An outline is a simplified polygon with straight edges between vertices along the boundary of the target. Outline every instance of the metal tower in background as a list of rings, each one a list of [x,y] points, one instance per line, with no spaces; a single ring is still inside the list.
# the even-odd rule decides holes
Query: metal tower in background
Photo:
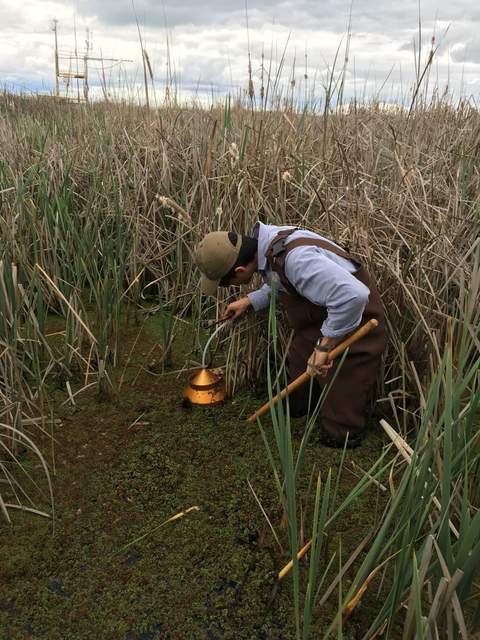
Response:
[[[99,62],[101,65],[101,81],[104,98],[108,101],[108,96],[105,73],[105,63],[120,64],[126,62],[131,62],[131,60],[96,57],[90,55],[91,46],[89,29],[87,29],[85,44],[85,50],[82,52],[77,49],[76,27],[74,30],[75,34],[75,46],[74,51],[67,51],[59,50],[57,29],[58,19],[53,19],[53,28],[55,43],[55,96],[58,98],[80,102],[89,102],[89,62]],[[76,80],[76,98],[71,95],[71,85]],[[61,80],[63,80],[64,89],[62,94],[61,87]]]

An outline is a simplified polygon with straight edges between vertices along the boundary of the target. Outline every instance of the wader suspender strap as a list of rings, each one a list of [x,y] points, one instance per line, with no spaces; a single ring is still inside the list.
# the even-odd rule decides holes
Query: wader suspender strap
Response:
[[[305,237],[293,240],[286,244],[286,238],[299,229],[294,228],[288,230],[280,231],[271,243],[265,255],[267,261],[271,266],[272,270],[278,274],[282,284],[289,293],[299,295],[293,286],[286,277],[284,267],[286,258],[289,252],[294,249],[301,246],[317,246],[331,252],[340,257],[348,260],[357,266],[357,270],[361,268],[361,263],[356,260],[346,251],[325,240]]]
[[[292,295],[298,295],[296,291],[286,277],[284,271],[284,259],[286,252],[285,240],[294,232],[299,229],[296,228],[280,231],[270,244],[265,254],[267,262],[271,267],[273,271],[277,273],[284,288]]]

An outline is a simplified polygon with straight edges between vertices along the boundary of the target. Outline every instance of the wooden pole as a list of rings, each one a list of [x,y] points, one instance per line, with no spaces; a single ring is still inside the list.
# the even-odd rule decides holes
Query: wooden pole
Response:
[[[55,94],[58,99],[60,94],[59,87],[59,66],[58,47],[57,32],[57,28],[58,20],[54,18],[53,22],[54,24],[53,28],[55,40],[55,55],[54,53],[55,61]]]
[[[295,391],[309,381],[312,376],[306,371],[293,381],[269,402],[266,403],[246,420],[249,422],[255,422],[257,418],[262,416],[269,411],[270,407],[277,403],[278,401],[283,399],[289,394]],[[340,355],[350,346],[378,326],[378,321],[372,318],[353,334],[328,353],[328,362],[331,362]]]
[[[84,99],[86,103],[88,103],[89,97],[88,71],[88,64],[90,44],[89,30],[87,28],[86,35],[86,42],[85,40],[86,48],[86,52],[83,61],[84,72],[83,73],[83,89]]]

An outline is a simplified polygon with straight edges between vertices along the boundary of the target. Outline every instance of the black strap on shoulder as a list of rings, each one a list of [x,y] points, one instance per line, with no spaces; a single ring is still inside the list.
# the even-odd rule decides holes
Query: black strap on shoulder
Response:
[[[298,228],[293,228],[291,229],[287,229],[279,232],[270,244],[265,254],[267,261],[271,262],[271,260],[281,254],[285,250],[286,246],[286,239],[294,232],[298,230]]]
[[[284,267],[284,260],[286,256],[286,239],[293,233],[299,229],[297,228],[291,228],[279,232],[271,242],[265,254],[266,259],[272,270],[277,273],[284,288],[292,295],[299,295],[293,286],[288,280],[285,274]]]
[[[286,243],[287,238],[299,228],[293,228],[280,231],[271,242],[265,254],[266,259],[273,271],[277,273],[284,288],[292,295],[300,295],[289,281],[285,274],[285,261],[288,254],[291,250],[301,246],[315,246],[331,252],[338,256],[350,261],[359,269],[362,267],[361,263],[350,255],[347,251],[328,241],[319,238],[301,237]]]

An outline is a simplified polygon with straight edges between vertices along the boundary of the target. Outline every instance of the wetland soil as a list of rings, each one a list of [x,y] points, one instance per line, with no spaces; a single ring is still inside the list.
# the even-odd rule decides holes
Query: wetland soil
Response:
[[[181,407],[181,391],[187,377],[161,376],[143,367],[156,337],[153,331],[144,335],[128,364],[122,387],[114,376],[112,397],[99,400],[93,391],[77,395],[75,407],[63,403],[67,397],[61,389],[51,393],[55,420],[54,529],[51,521],[19,512],[12,513],[12,526],[0,521],[0,640],[58,640],[253,639],[288,639],[294,637],[291,577],[284,580],[279,589],[274,589],[276,572],[289,560],[287,534],[280,526],[281,515],[270,465],[258,426],[245,424],[245,417],[264,400],[264,389],[238,396],[219,408]],[[346,559],[373,525],[378,489],[371,489],[344,514],[334,534],[342,539],[342,557]],[[351,464],[353,459],[366,470],[378,458],[385,443],[379,431],[372,428],[362,446],[347,454],[339,492],[344,496],[358,480]],[[314,436],[308,448],[301,480],[302,494],[306,495],[313,467],[324,475],[331,468],[335,480],[342,452],[322,447]],[[317,614],[313,638],[320,638],[334,614],[338,596],[337,591]],[[369,618],[367,602],[350,622],[343,638],[360,638]],[[280,537],[284,552],[279,549],[246,480],[250,481]],[[172,516],[193,506],[199,508],[178,519],[158,527]],[[303,429],[302,419],[294,422],[294,440],[299,444]],[[52,469],[51,443],[42,442],[45,454]],[[183,364],[181,349],[175,356],[173,367]],[[303,501],[308,527],[312,513]]]

